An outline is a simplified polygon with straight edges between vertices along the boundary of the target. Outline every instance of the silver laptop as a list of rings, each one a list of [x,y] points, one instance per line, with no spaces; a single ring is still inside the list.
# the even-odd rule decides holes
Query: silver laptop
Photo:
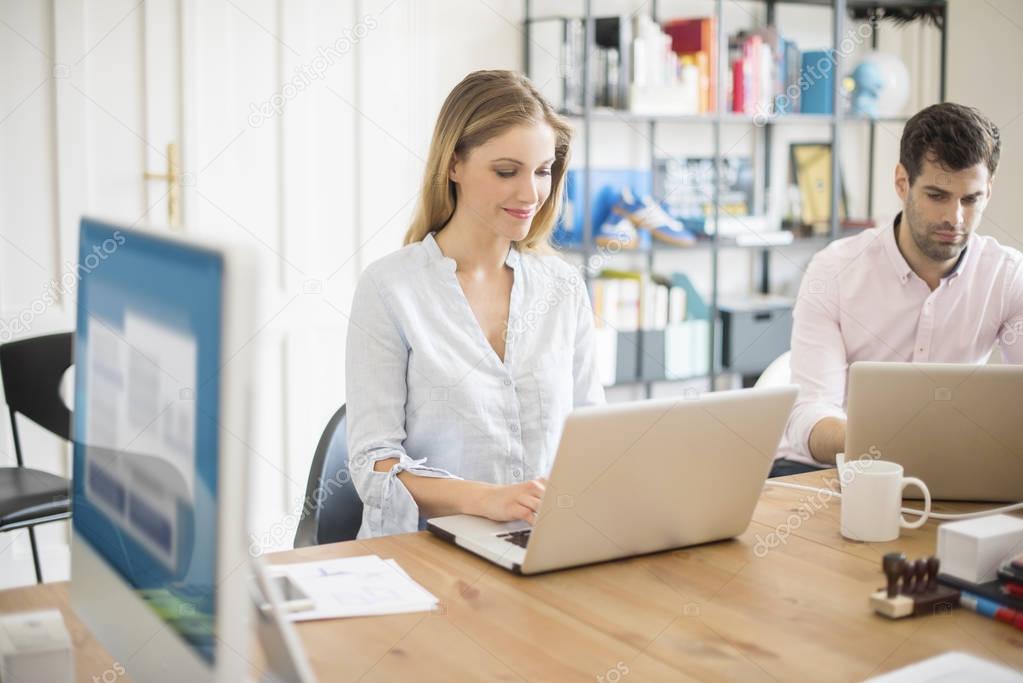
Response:
[[[428,519],[427,528],[442,538],[516,573],[531,574],[688,546],[737,536],[747,529],[797,393],[795,386],[710,393],[699,397],[682,397],[597,406],[576,410],[568,416],[535,526],[522,522],[499,523],[465,514]]]
[[[849,378],[846,459],[868,455],[903,464],[907,475],[923,479],[935,499],[986,501],[1023,501],[1023,366],[914,363],[857,362],[851,366]],[[914,486],[906,492],[912,496],[919,496]]]

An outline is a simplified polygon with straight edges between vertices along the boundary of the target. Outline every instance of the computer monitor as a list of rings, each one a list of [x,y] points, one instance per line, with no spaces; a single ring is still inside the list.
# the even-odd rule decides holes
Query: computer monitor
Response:
[[[255,262],[245,249],[176,238],[83,217],[80,228],[73,435],[71,599],[77,615],[135,681],[236,683],[247,678],[252,605],[248,589],[251,561],[247,551],[246,498],[249,480],[244,443],[249,441],[249,398],[255,373],[238,352],[254,333]]]

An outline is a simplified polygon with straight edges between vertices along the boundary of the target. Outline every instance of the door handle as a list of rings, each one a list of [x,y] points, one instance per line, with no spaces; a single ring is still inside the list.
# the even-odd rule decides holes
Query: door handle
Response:
[[[173,228],[180,228],[180,194],[181,176],[179,170],[179,153],[177,144],[173,142],[167,144],[167,168],[165,173],[144,172],[145,180],[163,180],[167,182],[168,186],[167,200],[169,225]]]

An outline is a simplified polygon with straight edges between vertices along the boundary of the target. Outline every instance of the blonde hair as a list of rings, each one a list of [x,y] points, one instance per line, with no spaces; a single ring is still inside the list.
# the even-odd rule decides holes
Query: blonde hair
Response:
[[[423,240],[427,234],[443,229],[454,213],[456,205],[456,185],[449,177],[450,166],[456,154],[462,159],[472,150],[516,125],[547,123],[555,131],[555,159],[551,168],[551,193],[534,216],[527,236],[515,244],[520,251],[543,251],[550,247],[548,241],[560,211],[572,131],[570,124],[557,113],[523,74],[505,70],[483,70],[470,73],[448,95],[439,113],[428,155],[419,201],[409,229],[404,238],[405,245]]]

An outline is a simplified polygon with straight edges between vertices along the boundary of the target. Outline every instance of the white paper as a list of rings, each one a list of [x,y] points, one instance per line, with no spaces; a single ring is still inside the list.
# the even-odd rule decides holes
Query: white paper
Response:
[[[349,558],[342,558],[325,561],[273,566],[273,572],[285,575],[313,600],[315,608],[288,614],[291,621],[298,621],[401,613],[433,610],[439,600],[408,576],[394,560],[383,560],[376,555]]]
[[[965,681],[984,681],[990,683],[1023,683],[1023,675],[1000,665],[964,652],[950,652],[933,657],[871,679],[865,683],[949,683]]]

